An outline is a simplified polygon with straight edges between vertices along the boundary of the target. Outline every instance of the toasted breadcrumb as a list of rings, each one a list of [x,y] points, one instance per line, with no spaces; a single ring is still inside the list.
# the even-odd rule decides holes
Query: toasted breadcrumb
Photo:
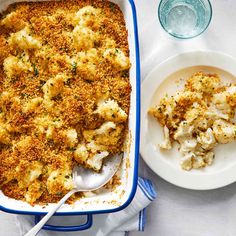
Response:
[[[0,18],[0,143],[0,187],[4,194],[10,197],[26,201],[31,204],[40,204],[58,201],[63,195],[73,188],[72,173],[73,167],[78,164],[98,171],[102,168],[103,158],[123,152],[124,141],[127,133],[127,125],[130,103],[131,86],[129,80],[129,73],[130,63],[129,56],[128,37],[123,14],[117,5],[105,0],[66,0],[62,1],[24,2],[11,4]],[[82,194],[78,194],[71,197],[70,202]],[[115,179],[113,184],[120,184]]]

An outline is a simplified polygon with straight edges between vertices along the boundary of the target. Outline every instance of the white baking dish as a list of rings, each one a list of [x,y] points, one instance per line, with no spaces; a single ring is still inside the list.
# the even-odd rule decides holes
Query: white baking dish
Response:
[[[129,134],[130,150],[125,154],[122,169],[121,179],[122,184],[116,192],[102,191],[98,194],[94,196],[88,197],[78,200],[75,204],[71,205],[65,204],[57,213],[57,215],[77,215],[88,214],[88,221],[84,226],[58,228],[46,227],[47,229],[56,230],[79,230],[87,228],[91,226],[92,222],[91,214],[98,214],[118,211],[124,209],[132,200],[135,193],[137,184],[138,162],[139,148],[140,106],[140,71],[139,56],[138,37],[136,15],[135,6],[133,0],[112,0],[112,2],[117,3],[120,7],[124,14],[128,31],[128,37],[130,52],[130,57],[132,65],[130,72],[130,77],[132,89],[131,98],[131,105],[129,119]],[[25,202],[12,199],[7,197],[0,191],[0,210],[1,210],[11,213],[22,214],[41,215],[47,213],[51,208],[53,204],[50,204],[46,206],[38,206],[40,205],[31,206]],[[14,2],[21,2],[18,0],[7,0],[3,1],[0,1],[0,11],[5,10],[8,5]]]

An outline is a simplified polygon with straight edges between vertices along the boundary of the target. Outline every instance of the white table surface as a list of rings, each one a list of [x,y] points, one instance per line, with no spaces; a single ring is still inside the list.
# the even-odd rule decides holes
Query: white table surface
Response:
[[[152,180],[158,191],[158,197],[147,210],[147,221],[145,233],[131,232],[130,236],[148,235],[151,236],[236,236],[236,183],[226,187],[216,190],[208,191],[192,191],[179,188],[168,183],[153,173],[141,160],[140,163],[140,175]],[[135,0],[138,15],[142,73],[142,80],[154,66],[171,56],[186,51],[207,49],[221,51],[236,57],[236,0],[211,0],[213,7],[213,19],[208,29],[203,35],[191,40],[175,40],[162,30],[157,17],[157,12],[158,0]],[[14,225],[12,215],[0,212],[0,236],[18,236],[16,225]],[[73,235],[79,235],[78,232]]]

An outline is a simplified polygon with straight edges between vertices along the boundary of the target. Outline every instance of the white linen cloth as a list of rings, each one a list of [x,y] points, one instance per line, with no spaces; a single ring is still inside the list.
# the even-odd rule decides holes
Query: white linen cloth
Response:
[[[118,212],[108,214],[96,215],[93,216],[93,224],[91,228],[87,230],[83,231],[73,232],[68,233],[66,232],[58,232],[43,230],[40,231],[38,235],[41,236],[47,236],[51,235],[58,236],[74,235],[89,236],[123,236],[128,234],[128,231],[144,231],[144,229],[146,218],[145,209],[156,197],[156,192],[151,182],[147,179],[139,178],[137,190],[133,200],[129,206],[123,210]],[[16,223],[19,228],[19,235],[22,236],[30,230],[34,225],[34,216],[16,215]],[[54,225],[64,225],[66,221],[66,225],[79,225],[78,220],[84,220],[82,216],[56,216],[51,218],[48,223]]]
[[[147,214],[147,223],[145,229],[145,235],[154,236],[236,236],[236,183],[220,189],[208,191],[194,191],[182,189],[166,182],[154,173],[141,161],[140,168],[140,176],[147,177],[151,179],[155,186],[158,186],[158,201],[154,201]],[[161,27],[157,15],[157,10],[160,0],[135,0],[137,10],[139,25],[139,35],[141,55],[141,69],[143,81],[153,67],[170,57],[183,52],[197,50],[210,50],[219,51],[230,55],[236,57],[236,0],[210,0],[213,8],[213,18],[208,28],[202,35],[192,39],[186,40],[178,40],[168,35]],[[133,232],[128,236],[140,236],[144,234],[137,232]]]

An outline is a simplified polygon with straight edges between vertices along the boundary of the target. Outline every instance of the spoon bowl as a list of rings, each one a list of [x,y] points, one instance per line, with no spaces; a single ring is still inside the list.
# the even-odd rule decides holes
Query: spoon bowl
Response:
[[[100,188],[106,184],[113,177],[117,171],[120,165],[122,158],[123,154],[119,154],[111,157],[104,160],[103,166],[100,172],[96,172],[90,169],[85,168],[80,166],[81,167],[77,166],[73,169],[73,174],[74,188],[63,197],[46,215],[42,218],[40,222],[35,225],[25,236],[35,236],[51,217],[66,201],[70,196],[77,192],[92,191],[93,191]]]
[[[106,184],[114,175],[118,169],[120,165],[122,157],[121,153],[120,155],[116,155],[108,158],[104,160],[103,166],[100,172],[95,172],[94,170],[90,169],[85,169],[84,167],[80,166],[76,166],[73,171],[73,180],[75,184],[75,188],[79,191],[93,191],[100,188]]]

